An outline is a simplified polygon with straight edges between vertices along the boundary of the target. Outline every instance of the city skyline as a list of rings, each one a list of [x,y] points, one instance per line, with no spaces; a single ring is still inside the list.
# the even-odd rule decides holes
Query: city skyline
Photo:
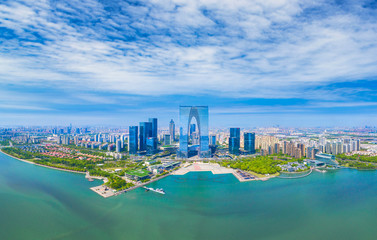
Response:
[[[375,239],[377,213],[377,0],[69,0],[0,0],[0,191],[2,211],[0,215],[0,239],[96,239],[165,240],[280,239],[285,240],[320,239]]]
[[[19,0],[15,1],[3,1],[0,5],[0,77],[0,125],[18,125],[88,124],[135,125],[138,119],[145,118],[153,111],[163,123],[178,115],[176,108],[180,105],[208,105],[211,110],[211,125],[220,127],[234,124],[242,127],[279,125],[284,126],[353,126],[372,125],[376,121],[377,97],[374,93],[377,89],[377,43],[376,4],[372,1],[346,1],[341,3],[324,1],[242,1],[238,2],[210,1],[151,1],[118,2],[89,0],[83,1],[44,1],[30,2]]]

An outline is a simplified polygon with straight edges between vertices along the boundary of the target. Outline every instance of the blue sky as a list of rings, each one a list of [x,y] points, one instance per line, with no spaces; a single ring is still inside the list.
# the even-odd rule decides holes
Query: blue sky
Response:
[[[348,1],[242,0],[238,1],[216,0],[154,0],[138,1],[84,0],[35,1],[3,0],[0,4],[0,125],[11,125],[100,124],[126,126],[145,120],[149,117],[159,117],[161,126],[167,126],[170,118],[178,120],[178,105],[208,105],[210,109],[210,125],[216,127],[236,126],[253,127],[277,125],[286,126],[352,126],[375,125],[377,118],[377,2],[366,0]]]

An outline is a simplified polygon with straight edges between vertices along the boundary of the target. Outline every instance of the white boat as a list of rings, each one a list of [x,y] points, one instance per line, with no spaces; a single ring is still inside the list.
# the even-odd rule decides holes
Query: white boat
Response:
[[[158,188],[154,190],[156,192],[161,194],[165,194],[164,190],[162,188]]]
[[[144,187],[146,190],[147,191],[151,191],[162,194],[165,194],[165,192],[162,188],[152,189],[154,188],[149,188],[144,186]]]

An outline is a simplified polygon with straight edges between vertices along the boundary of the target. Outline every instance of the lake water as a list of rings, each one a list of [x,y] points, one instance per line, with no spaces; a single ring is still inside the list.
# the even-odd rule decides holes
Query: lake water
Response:
[[[99,181],[89,182],[80,174],[69,173],[36,166],[21,162],[0,153],[0,239],[34,239],[38,240],[49,239],[125,239],[129,240],[168,239],[180,240],[191,239],[256,239],[260,240],[285,239],[290,240],[313,239],[377,239],[377,171],[360,171],[344,169],[326,173],[314,173],[308,177],[299,179],[273,179],[264,182],[260,181],[241,183],[231,174],[213,175],[208,172],[189,173],[183,176],[170,176],[148,186],[153,187],[163,187],[167,195],[162,195],[140,189],[105,200],[88,188],[101,184]]]

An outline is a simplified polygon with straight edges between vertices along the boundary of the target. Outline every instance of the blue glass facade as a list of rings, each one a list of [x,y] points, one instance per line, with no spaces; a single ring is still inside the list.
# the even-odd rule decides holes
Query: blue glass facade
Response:
[[[240,128],[230,128],[229,148],[229,153],[234,154],[239,154],[240,144]]]
[[[157,118],[149,118],[149,122],[152,123],[151,131],[152,133],[151,137],[153,137],[157,139],[158,131],[158,122]]]
[[[138,126],[130,126],[129,129],[129,153],[132,154],[136,154],[138,150]]]
[[[171,142],[175,141],[175,124],[172,118],[169,124],[169,131],[171,138]]]
[[[255,133],[244,133],[244,150],[249,153],[255,153]]]
[[[192,119],[195,118],[198,127],[199,137],[199,156],[202,158],[207,158],[211,156],[211,153],[209,147],[208,124],[208,116],[209,118],[208,110],[208,106],[180,106],[179,114],[180,118],[179,117],[180,127],[179,129],[180,133],[180,144],[178,153],[178,157],[185,158],[189,156],[188,138]]]
[[[145,151],[146,149],[146,145],[147,139],[148,137],[152,137],[152,123],[150,122],[140,122],[140,126],[139,143],[140,144],[139,149],[141,151]]]
[[[196,131],[196,125],[194,124],[190,124],[190,135],[194,132]]]
[[[210,140],[211,145],[214,145],[215,147],[216,143],[216,135],[212,135],[211,138],[211,142]]]
[[[146,143],[147,147],[146,151],[147,149],[147,154],[154,154],[156,152],[157,146],[157,138],[153,137],[148,137]]]
[[[315,157],[316,160],[324,163],[327,165],[335,167],[339,167],[339,166],[336,162],[335,157],[334,155],[321,153],[320,154],[316,154]]]

